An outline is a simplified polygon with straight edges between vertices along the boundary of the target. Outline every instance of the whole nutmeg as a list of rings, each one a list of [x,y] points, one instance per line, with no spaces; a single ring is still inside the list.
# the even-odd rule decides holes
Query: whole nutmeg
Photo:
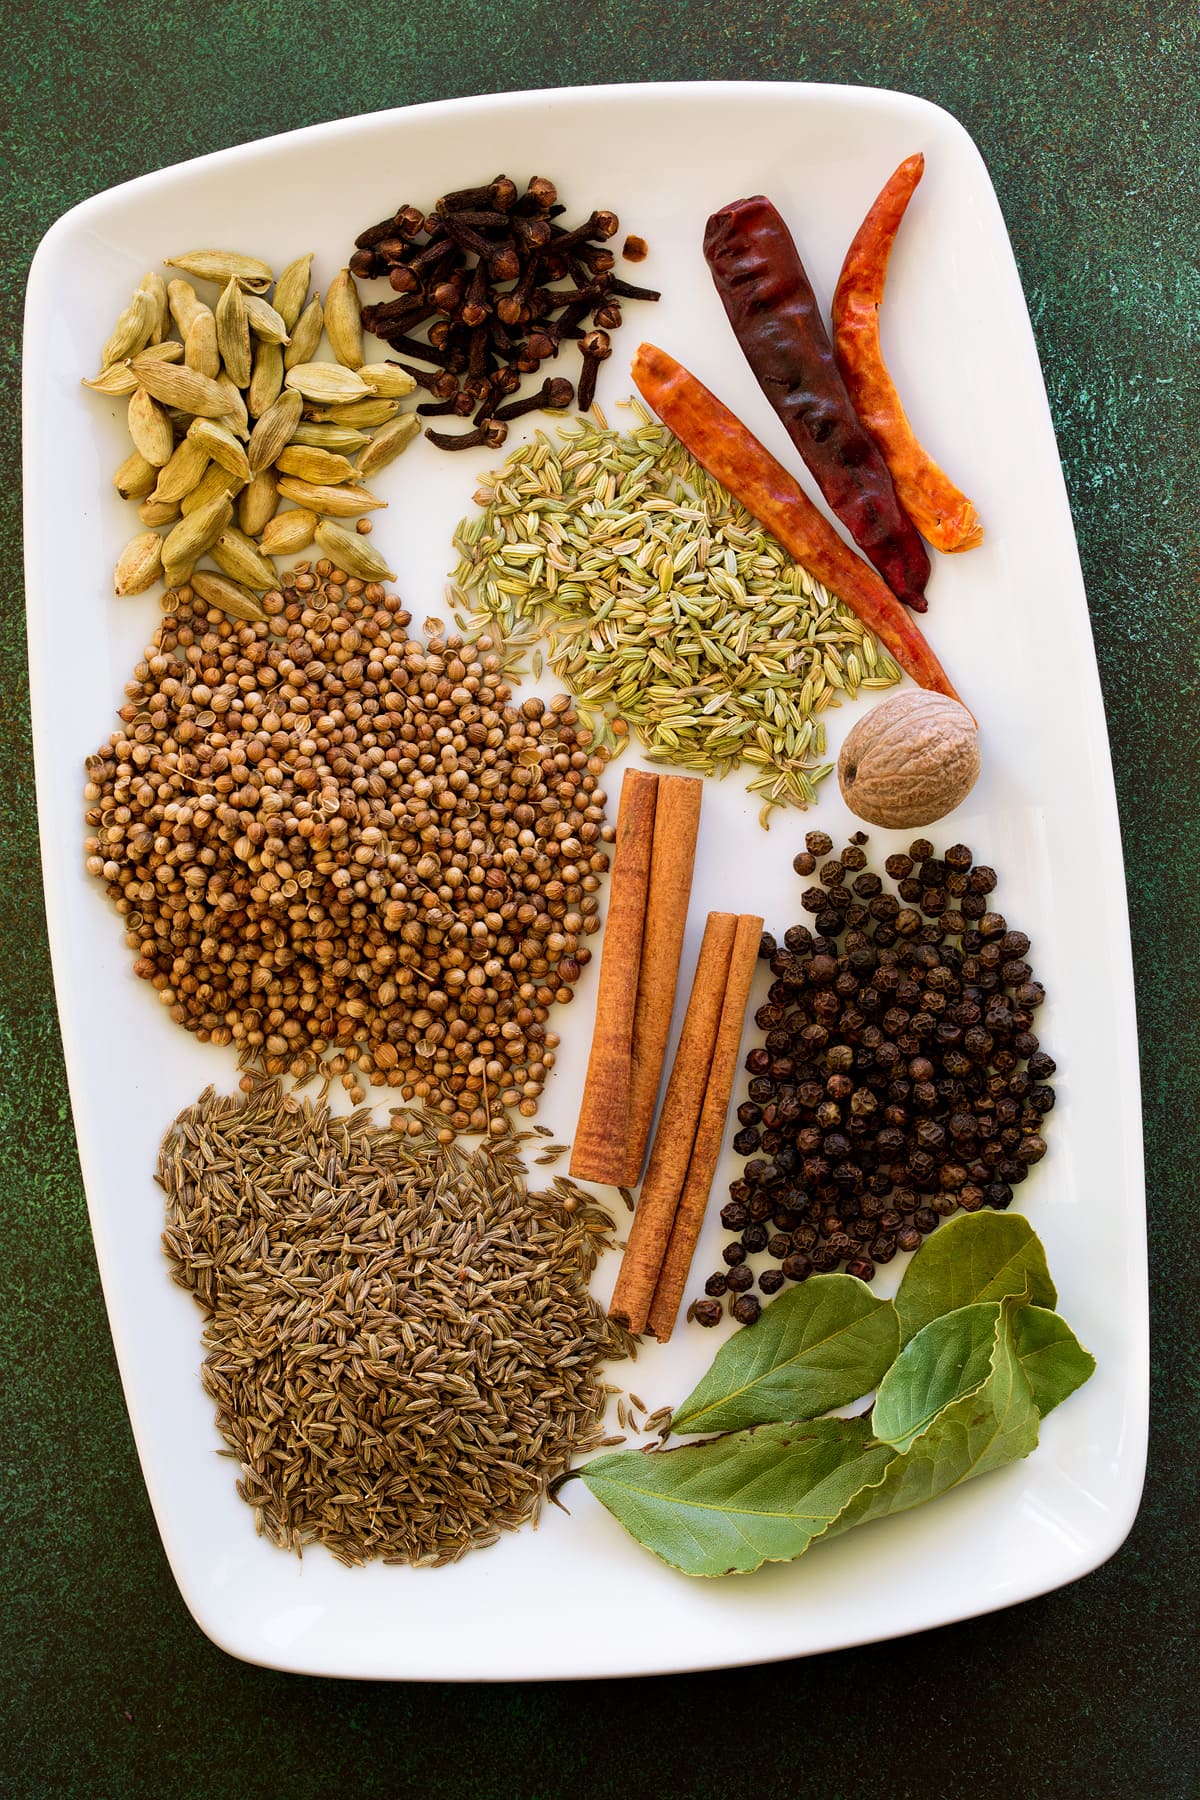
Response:
[[[941,819],[966,799],[981,772],[977,725],[969,711],[957,700],[925,690],[912,690],[893,697],[876,706],[855,724],[843,744],[838,761],[838,778],[843,797],[852,811],[866,822],[883,827],[912,829]]]

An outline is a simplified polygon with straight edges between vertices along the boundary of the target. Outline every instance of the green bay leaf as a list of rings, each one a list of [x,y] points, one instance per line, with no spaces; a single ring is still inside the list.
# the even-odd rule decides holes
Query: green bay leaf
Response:
[[[1013,1322],[1018,1355],[1025,1373],[1030,1382],[1039,1414],[1043,1417],[1089,1379],[1096,1367],[1095,1359],[1078,1341],[1065,1321],[1052,1311],[1038,1306],[1024,1306],[1015,1313]]]
[[[1058,1297],[1047,1267],[1044,1249],[1025,1217],[1017,1214],[983,1212],[952,1217],[922,1244],[906,1270],[895,1300],[905,1344],[934,1318],[978,1302],[997,1301],[1009,1294],[1024,1295],[1033,1306],[1053,1308]]]
[[[862,1419],[822,1419],[806,1423],[766,1425],[665,1452],[624,1451],[593,1459],[580,1470],[582,1481],[633,1537],[670,1565],[692,1576],[711,1576],[751,1571],[766,1562],[794,1560],[842,1514],[859,1491],[880,1481],[896,1452],[872,1439],[869,1423]]]
[[[955,1486],[1027,1456],[1037,1445],[1039,1418],[1031,1384],[1017,1353],[1013,1316],[1023,1304],[1018,1296],[1007,1296],[994,1307],[994,1333],[987,1379],[946,1404],[908,1450],[887,1464],[875,1485],[862,1488],[823,1535],[831,1537],[873,1519],[906,1510],[935,1498]]]
[[[677,1433],[729,1431],[764,1423],[810,1419],[861,1397],[875,1388],[900,1349],[900,1329],[895,1307],[851,1275],[818,1275],[776,1299],[754,1326],[740,1331],[721,1348],[707,1374],[674,1414],[671,1428]]]
[[[990,1377],[999,1306],[994,1302],[964,1307],[930,1321],[908,1341],[880,1384],[871,1420],[877,1438],[904,1452],[950,1403],[977,1391]]]

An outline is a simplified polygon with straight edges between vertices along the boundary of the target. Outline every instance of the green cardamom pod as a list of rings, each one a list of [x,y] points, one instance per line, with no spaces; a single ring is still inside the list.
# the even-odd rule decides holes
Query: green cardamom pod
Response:
[[[353,370],[336,363],[310,362],[289,367],[285,376],[285,386],[296,390],[306,399],[325,405],[345,403],[368,398],[373,391]]]
[[[347,454],[363,448],[370,440],[368,433],[347,426],[301,422],[292,433],[291,443],[338,451]]]
[[[251,539],[235,527],[229,524],[209,548],[208,553],[227,576],[252,589],[267,590],[278,586],[278,573],[273,563],[261,554]]]
[[[82,378],[82,385],[107,396],[128,397],[139,384],[137,378],[127,363],[121,362],[104,367],[99,376],[93,379]],[[169,364],[178,363],[182,358],[184,346],[172,340],[168,340],[155,346],[149,346],[139,354],[139,360],[148,360]]]
[[[195,570],[190,578],[193,591],[209,606],[225,612],[229,616],[248,622],[264,622],[267,616],[255,596],[224,577],[202,570]]]
[[[315,527],[314,534],[316,542],[337,565],[349,574],[371,581],[395,580],[395,574],[381,554],[371,546],[366,538],[322,519]]]
[[[184,347],[184,359],[186,366],[216,381],[221,369],[221,362],[215,317],[207,308],[196,314],[188,331]]]
[[[179,503],[161,502],[147,498],[138,506],[138,516],[147,527],[156,528],[172,524],[180,518],[181,508]]]
[[[288,443],[300,417],[303,405],[302,396],[286,388],[258,419],[248,443],[247,454],[252,473],[256,475],[262,470],[272,465]]]
[[[352,479],[356,473],[354,465],[342,454],[321,448],[296,444],[293,440],[276,459],[276,466],[281,474],[295,476],[308,481],[333,485]]]
[[[215,310],[218,344],[226,372],[239,390],[248,386],[252,367],[249,323],[244,295],[236,279],[231,278],[223,290]]]
[[[237,509],[239,528],[251,539],[258,538],[276,514],[278,503],[277,480],[273,469],[268,467],[257,473],[239,495]]]
[[[273,297],[273,305],[290,333],[295,327],[305,306],[310,280],[313,255],[309,253],[290,262],[278,278]]]
[[[189,433],[176,447],[169,461],[161,470],[151,498],[158,502],[178,503],[197,486],[204,475],[210,460],[209,452],[194,441]]]
[[[395,416],[399,410],[399,400],[390,398],[370,398],[345,404],[325,407],[305,408],[305,415],[311,422],[340,424],[367,429],[379,426]]]
[[[324,328],[324,313],[319,293],[309,301],[297,321],[290,327],[291,339],[284,353],[285,368],[289,369],[309,362],[317,350]]]
[[[266,554],[275,556],[295,554],[309,547],[313,540],[318,514],[300,507],[279,512],[267,523],[260,536],[260,549]]]
[[[144,386],[138,386],[130,398],[128,406],[128,426],[135,448],[152,464],[163,467],[171,457],[174,446],[174,436],[171,424],[163,409],[154,399]]]
[[[191,416],[221,417],[229,408],[229,400],[218,379],[214,380],[197,370],[151,357],[146,353],[132,358],[128,366],[136,379],[155,400],[168,407],[177,407]]]
[[[245,400],[241,391],[233,382],[227,370],[223,369],[221,374],[217,379],[217,385],[225,396],[226,409],[219,419],[236,435],[244,439],[249,437],[249,418]]]
[[[251,333],[261,341],[282,346],[289,342],[289,330],[281,315],[266,299],[259,295],[249,294],[244,297],[247,317]]]
[[[181,338],[185,340],[197,314],[212,311],[198,296],[190,283],[181,279],[175,279],[167,284],[168,302],[171,314]]]
[[[402,398],[414,391],[416,384],[414,377],[396,362],[386,361],[381,363],[363,364],[358,371],[360,377],[371,385],[380,396],[390,398]]]
[[[358,369],[364,360],[361,303],[357,288],[349,269],[344,267],[337,274],[327,290],[324,305],[325,330],[337,361],[349,369]]]
[[[119,315],[112,331],[101,352],[101,364],[102,368],[136,354],[149,344],[156,317],[156,308],[152,296],[140,288],[133,295],[130,302]]]
[[[215,250],[191,251],[165,260],[166,266],[178,268],[198,279],[212,281],[223,287],[232,279],[247,291],[263,293],[273,284],[273,273],[269,266],[260,260],[234,252]]]
[[[386,507],[387,503],[380,500],[365,489],[351,484],[334,486],[313,483],[289,476],[279,477],[280,496],[316,513],[340,517],[355,517],[367,511]]]
[[[383,426],[374,434],[357,459],[356,472],[360,479],[366,479],[395,459],[420,435],[421,419],[413,412],[395,418]]]
[[[260,418],[274,402],[282,391],[284,374],[283,352],[280,345],[264,341],[256,341],[253,353],[253,369],[246,398],[249,415],[256,419]]]
[[[162,555],[168,585],[174,586],[187,577],[199,556],[209,549],[230,522],[233,509],[229,496],[224,494],[183,517],[172,529],[164,541]]]
[[[136,448],[121,464],[114,475],[114,485],[123,499],[144,499],[155,487],[160,475],[159,467],[149,462]]]
[[[164,341],[169,331],[171,322],[167,289],[164,279],[155,271],[148,271],[140,283],[140,290],[150,295],[154,308],[154,318],[149,341],[150,345],[156,345]]]
[[[252,473],[245,448],[222,422],[198,417],[190,425],[187,433],[188,439],[198,446],[214,461],[244,482],[249,482]]]
[[[180,504],[182,512],[186,517],[215,499],[237,493],[243,484],[238,477],[217,463],[211,463],[197,487],[184,496]]]
[[[163,566],[162,557],[163,540],[156,531],[148,530],[133,538],[126,546],[117,561],[114,572],[114,592],[119,596],[137,594],[148,588],[162,573]]]

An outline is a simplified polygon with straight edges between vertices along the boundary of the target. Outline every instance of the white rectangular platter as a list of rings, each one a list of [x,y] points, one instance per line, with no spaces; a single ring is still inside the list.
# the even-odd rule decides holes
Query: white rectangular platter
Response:
[[[803,85],[689,84],[540,92],[446,102],[319,126],[158,172],[90,200],[57,222],[40,246],[30,278],[25,335],[25,488],[30,659],[38,798],[50,941],[75,1124],[111,1327],[143,1471],[171,1567],[197,1624],[229,1653],[270,1667],[346,1677],[478,1680],[587,1677],[680,1671],[798,1656],[917,1631],[1019,1602],[1085,1574],[1119,1547],[1136,1513],[1144,1470],[1148,1379],[1144,1204],[1136,1032],[1118,820],[1100,692],[1072,524],[1030,324],[1003,219],[981,157],[960,125],[929,103],[886,91]],[[917,432],[979,506],[988,535],[971,555],[936,559],[925,628],[980,724],[984,774],[964,808],[929,833],[940,847],[961,839],[1001,872],[995,904],[1034,940],[1033,961],[1050,994],[1037,1028],[1061,1069],[1048,1156],[1017,1195],[1048,1250],[1063,1313],[1099,1361],[1094,1380],[1047,1419],[1033,1456],[927,1506],[848,1535],[794,1564],[720,1582],[688,1581],[636,1546],[579,1484],[562,1511],[445,1570],[343,1569],[321,1550],[297,1560],[256,1538],[199,1382],[201,1313],[169,1279],[159,1243],[162,1196],[151,1179],[162,1130],[208,1083],[233,1089],[234,1058],[181,1032],[134,974],[117,917],[83,867],[82,761],[107,738],[128,672],[156,627],[156,594],[113,600],[110,569],[137,522],[110,479],[127,450],[123,408],[80,387],[132,286],[169,254],[220,245],[283,263],[313,249],[315,286],[323,291],[367,223],[498,172],[551,175],[574,217],[608,206],[652,247],[636,278],[664,290],[659,306],[629,304],[597,395],[613,424],[624,419],[630,357],[643,336],[665,347],[708,383],[794,471],[799,462],[737,349],[701,256],[704,220],[720,203],[762,191],[787,217],[825,311],[846,246],[887,175],[917,148],[928,165],[891,259],[884,350]],[[777,933],[802,916],[791,858],[815,824],[841,844],[856,826],[829,778],[816,809],[758,828],[756,803],[736,777],[708,784],[681,985],[686,993],[706,909],[759,911]],[[390,506],[375,525],[416,621],[441,608],[454,528],[492,455],[446,456],[420,442],[374,484]],[[707,1365],[723,1334],[685,1328],[616,1373],[653,1408],[681,1400]],[[596,960],[581,981],[539,1117],[569,1139],[578,1107],[595,996]],[[719,1201],[739,1162],[727,1147],[688,1297],[719,1257]],[[868,701],[827,713],[831,754]],[[912,834],[871,833],[879,860]],[[602,1301],[616,1276],[615,1254],[595,1276]],[[894,1292],[902,1258],[877,1283]]]

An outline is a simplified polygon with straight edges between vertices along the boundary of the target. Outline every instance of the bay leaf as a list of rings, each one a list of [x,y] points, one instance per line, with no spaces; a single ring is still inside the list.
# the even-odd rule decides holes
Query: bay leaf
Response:
[[[1065,1321],[1056,1313],[1038,1306],[1026,1306],[1015,1312],[1014,1327],[1018,1355],[1025,1373],[1030,1382],[1039,1414],[1043,1417],[1089,1379],[1096,1366],[1095,1358],[1080,1344]]]
[[[877,1386],[900,1349],[899,1319],[891,1300],[877,1298],[863,1282],[843,1274],[816,1275],[776,1299],[753,1327],[741,1330],[721,1348],[706,1375],[673,1415],[672,1430],[677,1433],[729,1431],[770,1422],[808,1420],[863,1396]]]
[[[996,1301],[963,1307],[932,1320],[910,1339],[880,1382],[872,1415],[875,1436],[904,1453],[946,1406],[961,1397],[975,1392],[989,1379],[1000,1308]]]
[[[1017,1353],[1013,1316],[1023,1304],[1018,1296],[1005,1296],[995,1308],[995,1330],[987,1379],[946,1404],[906,1452],[895,1456],[872,1485],[864,1485],[823,1534],[830,1538],[876,1518],[903,1511],[935,1498],[955,1486],[1027,1456],[1037,1445],[1039,1419],[1032,1388]]]
[[[794,1560],[843,1513],[856,1494],[882,1480],[896,1452],[873,1441],[867,1420],[822,1419],[807,1423],[766,1425],[665,1452],[624,1451],[593,1459],[579,1471],[584,1484],[637,1540],[668,1564],[691,1576],[710,1576],[749,1572],[766,1562]]]
[[[980,1302],[998,1300],[1006,1294],[1025,1294],[1030,1304],[1053,1308],[1058,1297],[1047,1267],[1044,1249],[1026,1218],[1018,1214],[983,1212],[952,1217],[923,1243],[906,1270],[895,1300],[905,1344],[934,1317]]]

